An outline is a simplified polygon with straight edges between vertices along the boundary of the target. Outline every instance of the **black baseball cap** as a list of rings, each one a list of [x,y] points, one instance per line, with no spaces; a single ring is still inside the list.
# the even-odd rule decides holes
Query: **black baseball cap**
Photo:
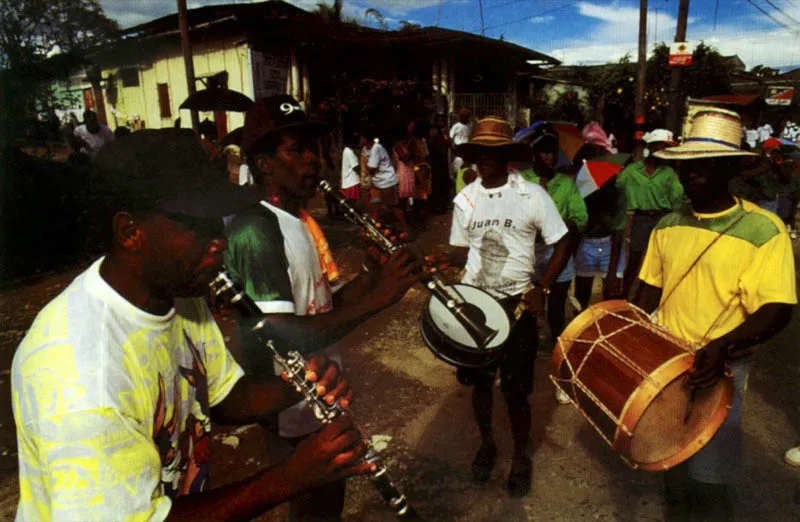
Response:
[[[197,136],[189,129],[140,130],[104,146],[97,155],[93,163],[100,197],[117,209],[133,211],[153,210],[199,218],[218,218],[234,214],[256,203],[259,197],[250,190],[235,185],[229,181],[227,172],[223,166],[212,163]]]
[[[278,132],[292,129],[301,130],[317,135],[322,134],[328,130],[328,126],[320,120],[309,118],[300,105],[292,96],[284,94],[258,99],[254,104],[250,106],[246,113],[241,148],[247,154],[253,146],[268,135]]]

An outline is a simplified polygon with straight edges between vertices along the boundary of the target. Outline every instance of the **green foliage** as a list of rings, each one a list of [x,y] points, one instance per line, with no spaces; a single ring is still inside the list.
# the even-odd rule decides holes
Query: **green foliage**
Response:
[[[51,86],[55,80],[66,78],[69,71],[91,47],[110,41],[119,30],[117,23],[105,17],[98,0],[0,0],[0,71],[0,96],[6,108],[0,115],[0,142],[6,144],[19,136],[30,132],[29,128],[38,112],[55,108],[58,101]]]

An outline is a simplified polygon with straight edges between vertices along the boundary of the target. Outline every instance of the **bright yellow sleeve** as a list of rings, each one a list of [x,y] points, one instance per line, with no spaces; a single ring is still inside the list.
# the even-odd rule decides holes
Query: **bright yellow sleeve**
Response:
[[[213,407],[222,402],[242,376],[244,376],[244,372],[225,345],[224,338],[206,303],[202,299],[195,302],[200,308],[200,312],[203,319],[203,327],[210,329],[203,333],[206,340],[205,351],[209,397],[209,405]]]
[[[663,263],[658,240],[659,236],[657,228],[651,234],[649,240],[647,249],[639,274],[639,279],[649,285],[659,288],[663,288]]]
[[[791,241],[785,230],[781,227],[781,231],[758,249],[754,257],[740,279],[740,290],[742,297],[742,303],[748,313],[752,314],[765,304],[770,303],[780,303],[793,304],[797,303],[795,267]]]
[[[161,493],[161,461],[152,440],[137,423],[111,408],[99,408],[43,418],[35,422],[18,428],[20,435],[20,491],[19,520],[98,521],[116,520],[133,521],[159,521],[165,519],[171,507],[171,500]]]

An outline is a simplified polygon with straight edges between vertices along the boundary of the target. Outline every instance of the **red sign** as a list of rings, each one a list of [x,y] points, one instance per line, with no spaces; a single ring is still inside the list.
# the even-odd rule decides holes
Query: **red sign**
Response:
[[[767,95],[765,100],[768,105],[786,106],[790,105],[794,95],[794,88],[790,86],[773,86],[768,88]]]
[[[670,45],[669,67],[691,66],[692,62],[693,46],[686,42],[675,42]]]

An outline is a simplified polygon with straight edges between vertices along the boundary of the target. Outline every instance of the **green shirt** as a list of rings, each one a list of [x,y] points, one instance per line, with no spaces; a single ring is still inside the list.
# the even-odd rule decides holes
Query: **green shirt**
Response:
[[[740,175],[733,178],[729,181],[729,191],[740,198],[753,202],[768,201],[774,201],[781,191],[781,181],[777,175],[770,170],[764,174],[746,177]]]
[[[617,185],[624,189],[627,200],[628,210],[651,211],[663,210],[668,211],[675,210],[683,206],[684,192],[676,173],[672,168],[666,165],[659,165],[651,175],[647,174],[644,160],[629,164],[617,177]]]
[[[609,182],[609,186],[604,186],[599,190],[587,196],[585,200],[589,216],[588,224],[584,232],[586,237],[602,237],[624,232],[627,224],[627,199],[622,189]]]
[[[546,189],[548,193],[553,200],[561,216],[565,220],[572,220],[575,224],[579,232],[585,230],[588,220],[588,214],[585,202],[579,191],[578,187],[571,178],[558,172],[547,184]],[[519,174],[528,181],[542,186],[540,178],[531,167],[519,171]]]

